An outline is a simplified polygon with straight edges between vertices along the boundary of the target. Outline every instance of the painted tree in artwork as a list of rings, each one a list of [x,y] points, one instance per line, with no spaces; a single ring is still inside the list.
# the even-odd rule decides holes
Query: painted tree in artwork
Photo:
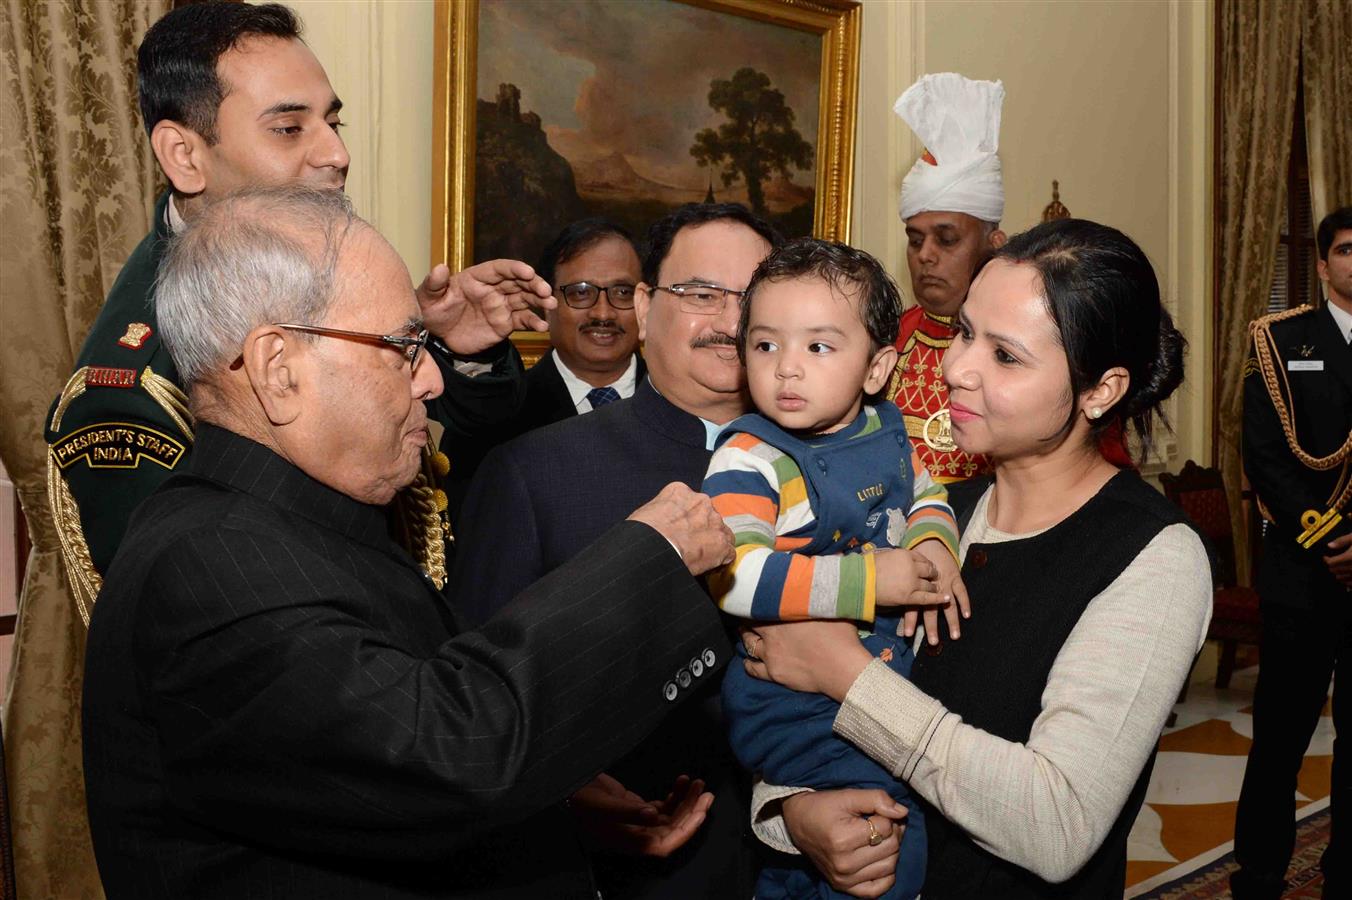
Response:
[[[794,126],[795,114],[785,102],[784,94],[773,87],[768,75],[749,67],[742,67],[728,80],[714,79],[707,98],[713,109],[726,115],[727,120],[716,129],[706,128],[697,133],[689,152],[701,166],[721,166],[720,175],[725,188],[739,177],[745,182],[751,207],[759,215],[766,215],[764,184],[774,170],[788,178],[790,165],[804,170],[813,163],[814,150]]]

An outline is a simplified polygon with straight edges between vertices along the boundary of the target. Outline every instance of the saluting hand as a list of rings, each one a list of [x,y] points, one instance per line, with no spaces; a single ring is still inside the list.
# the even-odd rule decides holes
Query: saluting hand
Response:
[[[654,528],[675,546],[692,575],[700,575],[718,566],[730,563],[734,557],[733,536],[706,495],[693,491],[683,483],[675,482],[669,484],[653,499],[630,515],[629,520],[641,522]]]
[[[467,355],[486,350],[510,335],[513,330],[546,331],[548,325],[536,312],[536,308],[553,309],[557,304],[549,285],[524,262],[499,259],[478,264],[453,275],[445,264],[436,265],[415,291],[427,328],[456,353]]]

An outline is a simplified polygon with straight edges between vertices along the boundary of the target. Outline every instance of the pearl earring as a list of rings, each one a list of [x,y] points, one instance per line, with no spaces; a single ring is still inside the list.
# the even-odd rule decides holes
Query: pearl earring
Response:
[[[1102,417],[1102,409],[1098,407],[1094,407],[1090,409],[1089,414],[1090,418],[1096,420]]]

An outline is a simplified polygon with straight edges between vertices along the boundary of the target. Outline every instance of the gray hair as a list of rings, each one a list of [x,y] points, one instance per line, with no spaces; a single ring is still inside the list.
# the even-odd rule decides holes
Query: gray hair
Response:
[[[354,225],[365,225],[341,191],[295,186],[245,189],[212,202],[171,239],[159,269],[154,301],[160,332],[185,386],[190,387],[238,358],[248,334],[260,325],[287,322],[315,325],[324,321],[333,297],[336,264],[340,247]]]

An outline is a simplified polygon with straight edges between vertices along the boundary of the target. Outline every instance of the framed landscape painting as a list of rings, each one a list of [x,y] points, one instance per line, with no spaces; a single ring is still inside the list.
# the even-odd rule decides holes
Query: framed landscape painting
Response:
[[[786,234],[848,239],[858,68],[860,9],[855,0],[437,0],[435,49],[433,260],[447,260],[453,269],[500,256],[535,263],[542,249],[566,223],[586,216],[607,216],[642,238],[651,222],[683,203],[708,200],[741,202],[773,222]]]

